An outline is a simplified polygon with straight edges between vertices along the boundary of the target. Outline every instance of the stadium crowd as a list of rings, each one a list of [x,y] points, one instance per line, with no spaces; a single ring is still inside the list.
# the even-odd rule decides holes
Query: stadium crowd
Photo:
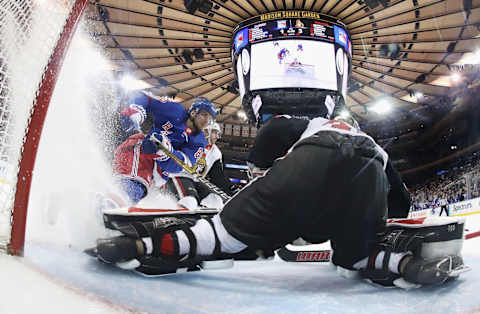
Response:
[[[470,160],[465,164],[451,168],[448,172],[443,173],[437,177],[429,179],[426,184],[414,186],[410,190],[412,197],[412,210],[415,211],[435,208],[440,206],[443,200],[450,204],[478,197],[480,196],[480,160],[476,158],[474,160]]]

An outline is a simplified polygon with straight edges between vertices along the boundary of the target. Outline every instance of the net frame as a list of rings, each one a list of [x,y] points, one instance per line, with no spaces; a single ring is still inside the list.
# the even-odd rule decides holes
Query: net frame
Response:
[[[23,137],[18,167],[17,179],[15,185],[15,194],[13,202],[13,209],[11,212],[10,222],[11,226],[10,237],[6,245],[0,243],[0,250],[12,255],[23,255],[23,251],[25,239],[27,212],[31,185],[36,156],[45,119],[53,92],[61,69],[66,52],[84,11],[88,3],[88,0],[75,0],[53,49],[46,67],[44,68],[41,81],[35,94],[35,98],[30,113]]]

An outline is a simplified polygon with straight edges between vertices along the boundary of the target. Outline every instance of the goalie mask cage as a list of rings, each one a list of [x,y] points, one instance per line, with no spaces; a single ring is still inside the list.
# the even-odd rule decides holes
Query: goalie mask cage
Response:
[[[36,154],[45,117],[65,53],[88,0],[0,0],[0,250],[14,255],[22,255],[25,237],[25,230],[30,187]]]

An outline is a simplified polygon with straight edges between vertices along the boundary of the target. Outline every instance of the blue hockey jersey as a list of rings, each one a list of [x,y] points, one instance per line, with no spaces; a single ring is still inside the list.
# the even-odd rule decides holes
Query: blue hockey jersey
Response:
[[[192,165],[204,154],[207,143],[204,133],[202,131],[194,133],[192,129],[187,127],[186,123],[188,119],[188,112],[181,104],[171,101],[165,97],[160,99],[154,98],[143,92],[136,94],[129,100],[129,108],[121,112],[124,115],[130,115],[134,113],[141,113],[143,122],[148,114],[151,114],[155,120],[152,128],[144,141],[142,146],[143,152],[150,154],[157,152],[157,147],[153,142],[149,140],[149,135],[154,132],[166,134],[171,142],[173,149],[173,153],[183,161]],[[178,173],[182,171],[181,167],[171,159],[164,161],[157,161],[157,165],[162,168],[162,175],[165,179],[169,173]]]

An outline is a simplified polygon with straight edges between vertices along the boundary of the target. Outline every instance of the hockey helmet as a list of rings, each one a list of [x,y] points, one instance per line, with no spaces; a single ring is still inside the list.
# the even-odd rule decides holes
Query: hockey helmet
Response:
[[[208,112],[212,117],[214,121],[216,118],[216,109],[212,103],[207,99],[203,97],[196,97],[194,101],[190,107],[188,111],[189,114],[194,113],[195,115],[202,110]]]
[[[213,130],[218,132],[218,137],[220,138],[222,132],[219,124],[215,122],[214,122],[210,124],[205,129],[208,135],[209,138]]]

